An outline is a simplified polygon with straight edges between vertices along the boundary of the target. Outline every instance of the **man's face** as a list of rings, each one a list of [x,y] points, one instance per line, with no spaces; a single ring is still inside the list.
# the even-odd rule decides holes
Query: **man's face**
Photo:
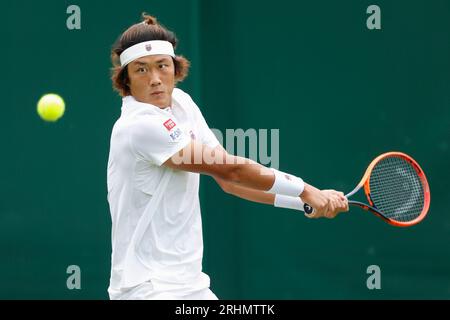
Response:
[[[172,93],[175,85],[175,67],[171,56],[167,55],[153,55],[139,58],[133,61],[128,65],[129,85],[131,93],[138,101],[151,104],[163,108],[170,106]]]

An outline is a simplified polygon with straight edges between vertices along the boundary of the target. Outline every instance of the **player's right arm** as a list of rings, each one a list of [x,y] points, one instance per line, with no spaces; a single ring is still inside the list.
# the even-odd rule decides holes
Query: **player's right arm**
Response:
[[[236,190],[240,190],[240,194],[246,199],[266,203],[274,202],[270,195],[264,196],[261,192],[270,190],[274,184],[276,177],[273,171],[249,159],[229,154],[226,150],[219,146],[213,149],[192,139],[191,143],[186,146],[163,163],[164,166],[177,170],[189,171],[208,175],[236,186]],[[334,194],[323,192],[306,183],[302,193],[296,196],[301,196],[303,201],[311,205],[316,211],[316,216],[334,216],[341,211],[346,211],[347,205],[344,200],[337,200]]]
[[[194,172],[212,176],[245,188],[293,197],[300,197],[316,210],[316,215],[320,216],[334,209],[330,209],[331,197],[322,192],[303,183],[301,179],[276,170],[269,169],[249,159],[232,155],[220,146],[211,149],[208,145],[192,139],[172,119],[153,115],[142,115],[129,125],[123,139],[128,139],[130,148],[135,157],[157,166],[163,165],[173,169]],[[336,210],[342,211],[346,205],[342,200]]]

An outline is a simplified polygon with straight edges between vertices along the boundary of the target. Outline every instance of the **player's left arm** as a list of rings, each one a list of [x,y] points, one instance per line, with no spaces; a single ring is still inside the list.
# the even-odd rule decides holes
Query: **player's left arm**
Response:
[[[235,183],[227,181],[221,178],[216,176],[212,176],[224,192],[249,201],[265,204],[273,206],[280,206],[284,208],[299,210],[303,210],[303,203],[299,198],[295,198],[286,196],[282,196],[269,193],[263,191],[245,187]],[[334,190],[322,190],[322,192],[329,194],[338,195],[343,197],[343,194]],[[215,149],[224,150],[222,146],[218,145]],[[348,211],[348,202],[347,206],[345,211]],[[315,187],[310,186],[318,191]],[[280,197],[277,201],[277,197]]]
[[[270,193],[266,193],[266,192],[245,187],[226,181],[218,177],[213,176],[214,180],[216,181],[223,191],[227,193],[238,197],[246,200],[269,205],[274,205],[275,195]]]
[[[246,200],[269,205],[274,205],[275,199],[275,194],[269,193],[263,191],[250,188],[239,185],[225,180],[217,176],[213,176],[214,179],[225,193],[230,194],[235,196]],[[217,150],[224,151],[223,146],[219,144],[215,149]]]

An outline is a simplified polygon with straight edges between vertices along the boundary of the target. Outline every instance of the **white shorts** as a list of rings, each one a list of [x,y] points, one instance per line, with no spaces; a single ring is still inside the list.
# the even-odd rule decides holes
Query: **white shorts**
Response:
[[[124,290],[109,290],[110,299],[113,300],[218,300],[217,296],[208,288],[196,289],[191,289],[187,288],[166,290],[156,290],[150,280],[135,287]]]

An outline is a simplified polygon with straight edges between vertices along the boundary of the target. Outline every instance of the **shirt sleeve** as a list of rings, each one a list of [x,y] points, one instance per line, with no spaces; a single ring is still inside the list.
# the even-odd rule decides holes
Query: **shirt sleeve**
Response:
[[[191,139],[177,124],[177,120],[172,118],[167,118],[156,116],[145,115],[130,126],[130,140],[131,148],[139,158],[148,161],[153,164],[160,166],[171,157],[190,143]]]

